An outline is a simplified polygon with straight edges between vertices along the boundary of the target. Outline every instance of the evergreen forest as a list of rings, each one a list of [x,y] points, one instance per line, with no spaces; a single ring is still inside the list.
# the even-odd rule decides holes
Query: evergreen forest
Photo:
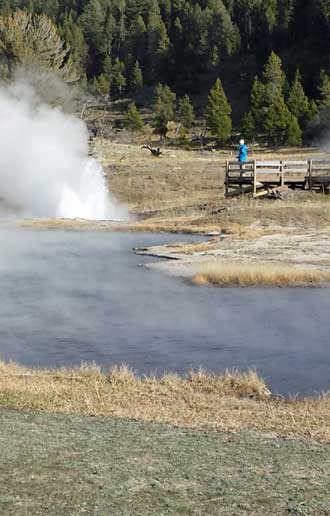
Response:
[[[330,124],[330,0],[0,0],[0,76],[8,79],[17,64],[32,64],[56,70],[70,82],[76,81],[106,101],[127,98],[130,102],[128,117],[131,129],[141,129],[138,107],[147,101],[153,106],[155,131],[165,135],[169,120],[177,120],[187,129],[193,125],[195,118],[204,121],[208,130],[216,136],[221,144],[226,142],[236,130],[250,139],[259,138],[271,144],[298,145],[313,138]]]

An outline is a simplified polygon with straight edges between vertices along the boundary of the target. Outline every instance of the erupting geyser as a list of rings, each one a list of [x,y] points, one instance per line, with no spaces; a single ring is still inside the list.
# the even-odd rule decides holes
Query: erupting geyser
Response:
[[[32,88],[23,82],[7,87],[0,87],[0,207],[24,216],[35,217],[80,218],[95,220],[110,219],[117,220],[126,218],[126,210],[116,204],[106,189],[102,168],[97,161],[88,157],[88,131],[84,122],[70,115],[65,114],[59,109],[39,102]]]

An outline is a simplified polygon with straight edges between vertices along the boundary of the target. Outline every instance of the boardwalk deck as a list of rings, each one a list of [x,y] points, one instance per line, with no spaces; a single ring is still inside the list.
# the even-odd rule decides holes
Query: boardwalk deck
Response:
[[[252,193],[254,197],[264,196],[268,194],[280,186],[294,189],[298,188],[325,191],[329,192],[330,188],[330,160],[288,160],[284,161],[272,160],[267,161],[253,160],[242,164],[232,161],[226,161],[225,194],[228,197],[246,193]]]

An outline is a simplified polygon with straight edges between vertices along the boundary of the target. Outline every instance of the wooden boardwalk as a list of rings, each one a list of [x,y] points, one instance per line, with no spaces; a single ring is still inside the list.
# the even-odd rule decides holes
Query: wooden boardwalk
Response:
[[[285,188],[289,188],[294,189],[299,188],[304,189],[317,190],[328,193],[330,190],[330,160],[288,160],[284,161],[272,160],[268,161],[256,160],[246,162],[242,165],[235,161],[226,161],[225,192],[226,197],[249,193],[253,194],[253,197],[258,197],[270,194]]]

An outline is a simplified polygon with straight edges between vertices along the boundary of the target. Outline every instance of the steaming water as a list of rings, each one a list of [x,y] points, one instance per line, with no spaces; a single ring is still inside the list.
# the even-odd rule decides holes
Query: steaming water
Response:
[[[124,220],[128,218],[127,212],[124,207],[120,207],[106,190],[104,181],[102,168],[97,161],[90,159],[85,162],[82,168],[79,183],[73,186],[64,181],[61,186],[58,203],[55,209],[55,217],[71,219],[78,218],[90,220],[104,220],[108,219],[115,220]]]
[[[203,366],[217,372],[232,366],[241,369],[256,368],[273,390],[283,394],[299,392],[305,394],[330,389],[329,315],[330,311],[330,293],[328,289],[225,289],[192,287],[180,280],[158,272],[139,267],[140,261],[151,261],[132,254],[133,246],[146,246],[175,240],[174,236],[158,235],[19,231],[0,230],[0,356],[6,360],[10,359],[31,366],[79,365],[81,361],[94,361],[106,367],[124,362],[128,363],[140,373],[175,371],[182,372],[191,367]]]
[[[89,158],[88,131],[84,121],[63,112],[58,108],[42,103],[29,83],[21,80],[7,87],[0,85],[0,206],[1,212],[22,216],[39,217],[83,218],[94,220],[108,219],[121,220],[129,218],[125,208],[119,206],[107,192],[102,167],[94,160]]]

